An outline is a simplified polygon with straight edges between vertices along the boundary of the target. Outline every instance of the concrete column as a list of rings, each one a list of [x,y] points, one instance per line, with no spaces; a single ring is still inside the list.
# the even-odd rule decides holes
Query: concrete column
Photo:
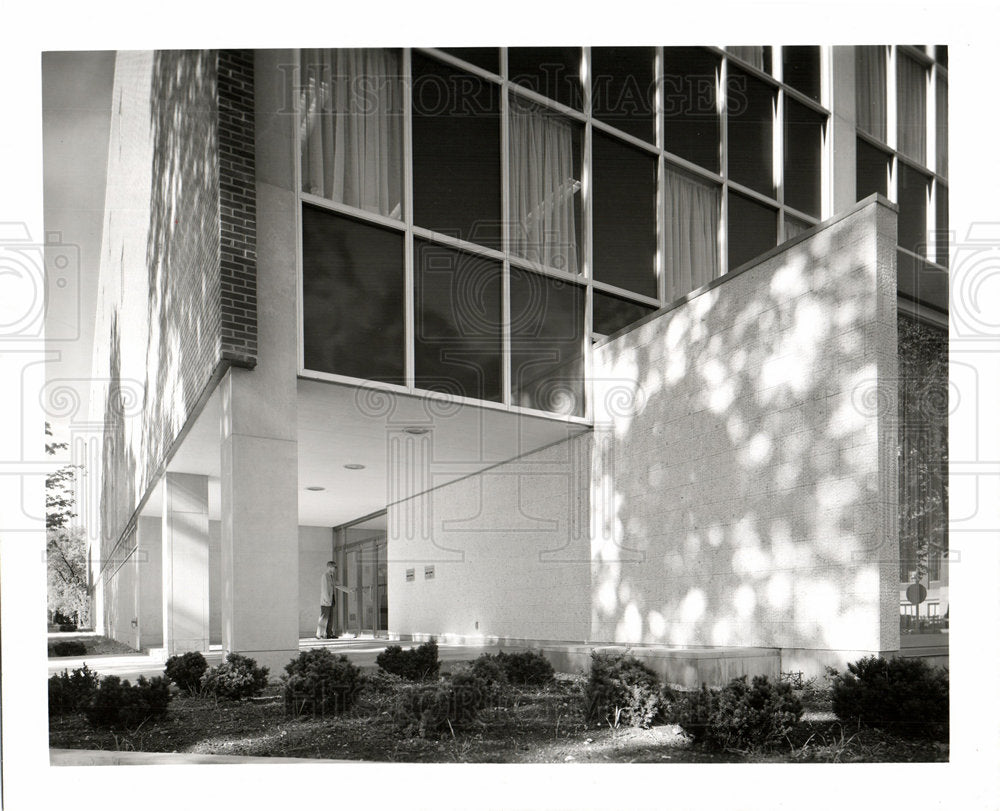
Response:
[[[225,650],[250,656],[277,676],[285,664],[298,653],[299,609],[298,598],[297,446],[295,440],[267,435],[268,410],[254,394],[255,373],[232,368],[223,381],[223,436],[221,453],[222,509],[221,577],[222,583],[222,643]],[[294,398],[289,413],[294,428]]]
[[[139,604],[139,648],[159,648],[163,646],[163,620],[164,616],[163,587],[162,518],[142,515],[137,522],[137,549]]]
[[[164,477],[162,529],[163,607],[163,643],[168,655],[192,650],[207,651],[209,644],[209,557],[208,478],[202,475],[168,472]]]

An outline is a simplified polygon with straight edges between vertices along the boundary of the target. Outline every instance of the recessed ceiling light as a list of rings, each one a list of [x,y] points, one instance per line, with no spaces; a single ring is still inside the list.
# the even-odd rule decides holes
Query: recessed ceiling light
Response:
[[[429,433],[431,429],[427,427],[417,426],[411,426],[403,429],[404,432],[413,435],[423,435]]]
[[[344,464],[344,468],[351,470],[360,470],[365,468],[365,465],[354,463],[349,464]]]
[[[305,488],[305,489],[309,491],[315,491],[313,492],[324,491],[326,487],[318,486],[309,486]]]

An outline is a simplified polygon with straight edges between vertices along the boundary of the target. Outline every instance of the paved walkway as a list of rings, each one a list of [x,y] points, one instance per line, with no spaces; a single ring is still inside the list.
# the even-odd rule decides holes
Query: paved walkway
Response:
[[[145,765],[224,764],[297,763],[301,764],[318,763],[359,763],[352,761],[310,758],[272,757],[259,757],[180,753],[128,752],[100,750],[53,749],[50,752],[50,766]]]

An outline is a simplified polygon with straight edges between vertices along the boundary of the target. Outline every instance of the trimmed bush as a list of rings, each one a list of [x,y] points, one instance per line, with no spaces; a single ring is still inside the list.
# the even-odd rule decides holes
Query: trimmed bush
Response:
[[[66,670],[49,678],[48,683],[48,704],[50,716],[55,716],[84,710],[88,706],[91,699],[98,687],[99,681],[98,675],[84,664],[81,668],[77,668],[70,672]]]
[[[49,656],[59,657],[78,656],[85,656],[87,653],[86,645],[82,642],[76,641],[60,641],[52,644],[49,648]]]
[[[335,656],[326,648],[315,648],[301,653],[284,667],[287,675],[283,678],[283,692],[286,710],[295,715],[310,713],[314,715],[323,715],[342,712],[353,706],[363,685],[363,679],[360,670],[343,655]]]
[[[508,684],[508,676],[498,655],[483,653],[471,664],[471,671],[489,687],[500,687]]]
[[[513,684],[542,685],[551,682],[554,678],[554,669],[551,664],[541,653],[531,650],[507,654],[501,651],[496,655],[505,672],[508,681]]]
[[[766,676],[755,676],[749,684],[746,675],[733,679],[721,690],[709,690],[704,684],[700,691],[674,696],[666,713],[668,719],[678,724],[696,740],[716,749],[756,750],[768,747],[784,739],[801,717],[803,711],[801,703],[787,683],[771,683]]]
[[[167,659],[165,667],[165,677],[180,688],[194,694],[200,691],[201,681],[208,667],[206,660],[202,653],[195,651],[191,651],[180,655],[173,655]]]
[[[397,675],[412,681],[427,680],[437,678],[439,672],[438,649],[436,642],[429,641],[414,649],[403,650],[401,646],[397,645],[388,646],[376,659],[378,666],[387,672]]]
[[[591,658],[591,670],[584,690],[585,716],[589,723],[607,722],[611,726],[649,727],[659,713],[662,705],[659,679],[655,672],[635,657],[618,654],[605,654],[594,652]]]
[[[210,669],[202,679],[202,692],[222,698],[238,700],[258,695],[267,687],[269,667],[258,667],[254,659],[235,653],[229,653],[223,663]]]
[[[423,737],[450,731],[472,720],[487,703],[490,689],[484,681],[474,674],[471,668],[464,668],[453,673],[450,679],[442,679],[433,684],[413,685],[404,688],[398,696],[395,722],[403,731]]]
[[[881,728],[906,736],[936,735],[947,732],[949,717],[949,679],[947,670],[932,667],[921,659],[896,657],[888,660],[881,657],[868,656],[848,665],[848,672],[835,675],[832,681],[832,709],[839,719]]]
[[[86,711],[87,720],[93,727],[124,728],[137,727],[148,720],[157,720],[166,714],[171,697],[168,681],[161,676],[148,680],[141,675],[134,686],[127,680],[122,681],[118,676],[105,676],[92,696]]]

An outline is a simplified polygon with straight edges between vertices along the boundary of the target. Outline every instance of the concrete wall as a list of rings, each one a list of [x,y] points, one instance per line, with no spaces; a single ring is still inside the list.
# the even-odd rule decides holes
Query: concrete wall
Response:
[[[389,632],[405,635],[438,634],[560,640],[585,640],[590,632],[590,552],[587,485],[590,463],[590,435],[583,435],[435,490],[425,496],[388,507],[388,590]],[[433,579],[426,578],[425,568],[434,566]],[[408,569],[415,570],[412,582],[405,579]]]
[[[209,622],[210,644],[222,644],[222,584],[221,542],[222,526],[220,521],[209,520]]]
[[[139,576],[138,583],[140,647],[145,648],[157,648],[163,646],[162,547],[162,519],[157,516],[143,516],[138,519],[137,527]]]
[[[895,213],[885,202],[871,202],[705,292],[594,348],[595,461],[593,501],[596,525],[604,530],[595,535],[592,639],[620,642],[781,647],[796,650],[889,650],[898,648],[897,602],[895,349]]]
[[[328,527],[299,526],[299,563],[298,574],[299,606],[299,637],[310,638],[315,635],[319,613],[320,578],[333,554],[333,530]]]

